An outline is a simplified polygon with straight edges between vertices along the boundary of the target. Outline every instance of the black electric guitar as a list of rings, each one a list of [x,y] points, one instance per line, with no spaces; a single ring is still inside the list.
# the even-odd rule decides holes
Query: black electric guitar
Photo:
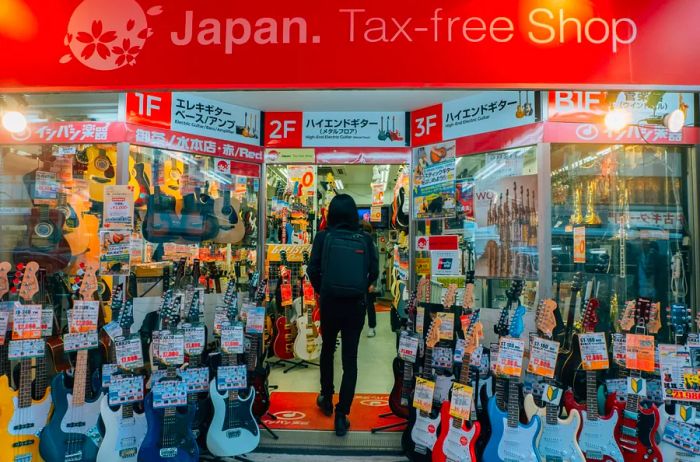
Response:
[[[144,239],[150,242],[159,243],[170,242],[177,239],[177,233],[173,231],[173,226],[176,215],[176,203],[174,198],[162,192],[161,188],[164,183],[163,174],[161,170],[161,158],[163,155],[160,151],[156,150],[153,157],[153,175],[156,180],[153,194],[149,195],[147,201],[147,212],[142,224],[142,232]]]

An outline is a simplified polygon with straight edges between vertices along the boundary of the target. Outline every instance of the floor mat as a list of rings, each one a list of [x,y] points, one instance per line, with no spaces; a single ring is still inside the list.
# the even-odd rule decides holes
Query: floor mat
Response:
[[[272,429],[299,430],[316,430],[329,431],[333,430],[333,418],[323,415],[316,405],[317,393],[297,392],[274,392],[271,397],[271,403],[270,414],[275,416],[278,420],[273,420],[268,417],[263,417],[263,422]],[[369,431],[375,427],[401,422],[402,420],[392,415],[381,419],[378,415],[390,412],[388,404],[388,394],[356,394],[353,403],[350,414],[351,430],[358,431]],[[398,427],[390,431],[402,431],[404,427]],[[334,402],[338,399],[336,394]]]
[[[375,303],[375,308],[376,312],[387,312],[391,311],[391,303],[389,302],[382,301],[378,301],[376,302]]]

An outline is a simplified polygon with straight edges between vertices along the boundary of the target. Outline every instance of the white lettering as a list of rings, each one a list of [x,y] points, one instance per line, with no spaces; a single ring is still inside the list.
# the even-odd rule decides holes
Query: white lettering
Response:
[[[545,23],[540,22],[535,19],[535,16],[543,13],[547,15],[550,19],[554,19],[554,15],[548,9],[544,8],[536,8],[531,11],[529,15],[529,22],[534,26],[539,27],[548,31],[549,33],[547,38],[540,38],[536,36],[533,32],[528,32],[529,39],[535,43],[544,44],[551,43],[554,39],[556,35],[555,29],[551,26]]]
[[[342,13],[349,13],[349,40],[351,43],[355,41],[355,13],[361,12],[365,12],[365,9],[340,9],[339,12]]]
[[[175,46],[184,46],[190,43],[192,38],[193,18],[193,11],[188,9],[185,13],[185,29],[183,33],[183,37],[179,38],[176,32],[171,32],[171,40]]]

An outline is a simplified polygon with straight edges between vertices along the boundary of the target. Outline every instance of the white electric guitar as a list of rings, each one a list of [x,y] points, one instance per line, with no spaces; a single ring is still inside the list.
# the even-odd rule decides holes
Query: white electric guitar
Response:
[[[134,407],[132,403],[122,404],[117,410],[112,410],[109,405],[109,399],[106,394],[102,399],[100,405],[100,414],[104,423],[106,431],[97,455],[97,462],[112,462],[117,455],[120,461],[136,462],[139,449],[147,431],[146,414],[134,412]],[[123,331],[123,338],[128,339],[130,334],[129,330],[133,320],[133,302],[129,299],[119,314],[119,324]]]
[[[315,294],[313,288],[305,276],[308,259],[308,252],[304,251],[304,263],[302,266],[302,299],[303,297],[302,310],[306,312],[296,319],[297,329],[297,335],[294,341],[293,350],[296,357],[306,361],[314,360],[320,357],[322,344],[322,338],[319,331],[320,325],[320,321],[314,321],[312,315],[314,309],[316,305],[315,300]]]
[[[416,417],[416,421],[411,432],[411,437],[416,446],[416,452],[423,453],[427,451],[432,451],[437,439],[437,432],[440,422],[440,413],[435,413],[434,418],[431,412],[421,410]],[[439,340],[439,329],[441,322],[440,318],[435,318],[431,324],[426,339],[426,347],[422,377],[427,380],[432,377],[432,351]]]

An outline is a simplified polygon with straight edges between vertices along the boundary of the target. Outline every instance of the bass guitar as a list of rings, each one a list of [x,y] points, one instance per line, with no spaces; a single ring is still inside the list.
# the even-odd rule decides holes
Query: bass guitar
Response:
[[[113,410],[109,404],[109,396],[104,396],[100,404],[100,414],[105,427],[105,434],[97,455],[97,462],[112,462],[117,454],[120,461],[137,462],[138,452],[146,433],[146,418],[144,414],[135,412],[134,403],[125,403]],[[133,323],[133,301],[128,299],[119,313],[119,325],[122,330],[122,337],[116,339],[115,343],[122,342],[126,344],[131,337],[130,328]]]
[[[656,434],[660,419],[658,409],[654,404],[649,408],[645,408],[640,405],[640,395],[636,393],[628,393],[625,404],[625,409],[615,429],[615,437],[622,451],[625,462],[661,462],[662,456],[655,439]],[[634,329],[637,334],[644,334],[648,332],[647,327],[651,317],[651,300],[642,297],[636,299],[635,314],[635,325]],[[630,372],[628,380],[632,382],[632,389],[642,390],[642,384],[641,370],[636,368],[630,368],[628,355],[627,366]]]
[[[472,403],[468,403],[470,423],[467,427],[464,417],[456,417],[451,413],[452,403],[445,401],[442,406],[441,414],[442,418],[440,435],[433,450],[432,461],[437,462],[455,461],[460,462],[477,462],[475,445],[480,433],[480,425],[475,419],[475,413],[471,411]],[[468,315],[464,336],[465,345],[459,381],[453,385],[453,400],[456,400],[455,391],[470,383],[470,375],[471,355],[478,347],[483,334],[483,328],[479,320],[480,312],[477,310]]]
[[[583,274],[577,271],[574,275],[571,287],[570,301],[568,310],[566,327],[563,331],[564,337],[559,338],[561,346],[558,361],[559,368],[555,375],[561,380],[563,389],[573,388],[575,398],[583,400],[584,396],[580,381],[577,381],[577,372],[580,368],[581,364],[581,353],[578,340],[578,335],[573,332],[575,315],[575,312],[578,305],[578,296],[582,289],[583,283]],[[589,299],[586,303],[598,303],[596,299]]]
[[[394,374],[394,384],[389,396],[389,406],[392,413],[400,418],[405,419],[409,418],[410,397],[413,389],[413,381],[414,377],[413,368],[413,363],[403,360],[397,356],[394,358],[392,366]],[[413,335],[414,331],[413,322],[417,297],[417,291],[413,291],[409,298],[407,310],[407,322],[403,335]]]
[[[577,436],[580,429],[581,419],[579,412],[575,410],[570,411],[566,419],[559,418],[559,405],[549,402],[555,399],[557,393],[561,399],[560,389],[554,388],[552,377],[548,377],[547,382],[551,387],[546,388],[549,395],[545,401],[545,406],[541,408],[535,403],[533,395],[529,394],[525,397],[524,404],[525,411],[530,421],[536,414],[545,421],[538,436],[537,445],[542,460],[549,461],[558,460],[568,462],[585,462],[584,456],[577,442]],[[556,324],[554,313],[557,306],[553,300],[548,299],[542,301],[537,309],[536,322],[538,333],[543,339],[551,339],[553,329]]]
[[[519,423],[520,411],[520,401],[517,377],[509,377],[508,382],[507,412],[503,412],[498,405],[496,396],[490,398],[487,409],[492,432],[484,453],[484,460],[499,462],[508,462],[514,460],[526,462],[539,462],[540,456],[537,447],[537,437],[540,431],[541,423],[539,416],[535,415],[527,426]],[[516,340],[522,333],[524,328],[523,317],[526,311],[524,306],[518,305],[509,326],[509,337]]]
[[[251,452],[258,446],[260,439],[260,433],[258,425],[253,415],[252,407],[255,400],[255,389],[250,387],[244,400],[239,395],[238,389],[219,386],[220,377],[212,379],[210,386],[210,394],[214,410],[214,415],[207,436],[207,448],[214,455],[218,457],[234,457]],[[235,370],[238,365],[237,353],[225,352],[222,344],[223,366],[218,369],[217,374],[224,374],[224,369]],[[235,301],[228,304],[227,313],[229,322],[234,326],[238,312]],[[255,297],[256,304],[260,304],[265,296],[266,282],[262,280],[258,287]],[[223,395],[218,389],[223,388]]]
[[[195,415],[196,408],[185,405],[167,405],[156,400],[156,391],[171,389],[181,389],[180,383],[182,379],[177,374],[175,364],[169,359],[164,359],[160,352],[160,343],[163,338],[174,335],[175,319],[176,314],[175,299],[172,288],[168,288],[164,295],[159,318],[160,332],[154,334],[154,341],[152,345],[152,360],[157,356],[167,367],[165,374],[158,382],[154,382],[151,390],[146,396],[144,403],[147,426],[147,431],[137,457],[137,462],[197,462],[199,458],[199,449],[192,430],[192,425]]]
[[[319,358],[321,353],[322,339],[319,331],[320,325],[320,321],[314,321],[312,316],[316,303],[315,291],[306,277],[306,268],[309,258],[308,251],[303,252],[303,262],[301,276],[302,310],[302,315],[298,317],[296,321],[297,329],[297,334],[293,345],[294,355],[302,360],[311,361]]]
[[[51,396],[54,406],[54,410],[48,425],[43,429],[40,435],[40,453],[45,462],[94,462],[97,456],[98,448],[101,439],[97,424],[100,408],[101,393],[92,401],[85,400],[89,374],[87,349],[78,349],[73,377],[73,387],[70,392],[65,385],[67,373],[61,373],[55,376],[52,382]],[[79,296],[84,300],[93,298],[98,288],[96,270],[92,267],[87,267],[80,286]]]
[[[279,268],[279,281],[281,304],[284,310],[284,316],[278,317],[276,321],[277,335],[273,343],[273,351],[276,356],[283,360],[289,360],[294,358],[294,351],[293,347],[296,334],[292,321],[293,295],[291,281],[291,272],[288,267],[286,250],[280,251],[281,261]]]

